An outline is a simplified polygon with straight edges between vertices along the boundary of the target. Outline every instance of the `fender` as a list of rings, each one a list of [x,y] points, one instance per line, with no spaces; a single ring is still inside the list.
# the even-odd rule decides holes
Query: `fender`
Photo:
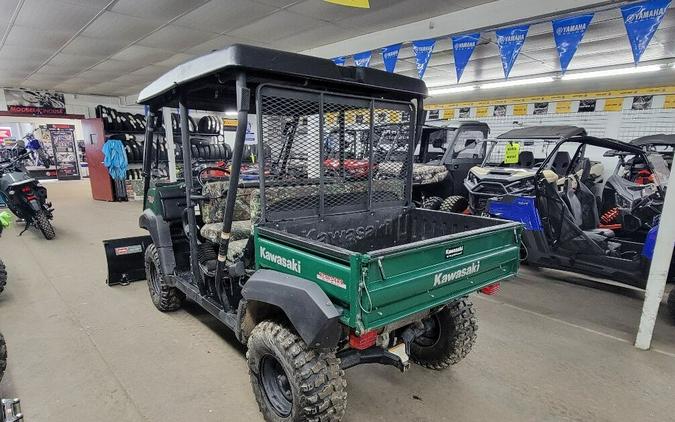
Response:
[[[173,274],[176,266],[175,258],[173,252],[173,246],[171,237],[169,224],[161,218],[159,218],[149,209],[145,209],[139,218],[139,227],[148,230],[157,249],[163,274],[168,275]]]
[[[340,338],[341,330],[339,323],[340,313],[325,293],[316,283],[294,276],[271,270],[262,269],[255,272],[247,281],[242,291],[243,298],[248,302],[256,301],[276,306],[283,311],[305,343],[313,347],[326,348],[336,347]]]
[[[30,208],[37,213],[38,212],[42,209],[41,208],[40,203],[35,199],[33,199],[29,201]]]

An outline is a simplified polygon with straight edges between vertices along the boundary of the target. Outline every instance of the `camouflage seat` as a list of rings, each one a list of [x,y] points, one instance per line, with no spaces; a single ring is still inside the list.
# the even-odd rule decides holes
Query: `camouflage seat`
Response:
[[[203,189],[203,195],[208,199],[201,204],[201,212],[204,223],[200,230],[200,234],[206,239],[217,244],[221,231],[228,186],[228,181],[219,181],[206,183]],[[245,241],[251,236],[251,195],[257,188],[239,188],[237,194],[237,200],[235,204],[234,218],[232,223],[229,252],[237,241],[243,240],[242,250],[245,245]]]

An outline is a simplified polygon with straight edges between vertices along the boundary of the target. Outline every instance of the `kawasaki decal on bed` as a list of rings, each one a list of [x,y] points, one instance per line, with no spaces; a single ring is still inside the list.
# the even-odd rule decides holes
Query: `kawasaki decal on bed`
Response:
[[[434,275],[434,287],[438,286],[467,277],[474,274],[478,272],[480,268],[480,261],[477,261],[461,269],[449,272],[441,272]]]

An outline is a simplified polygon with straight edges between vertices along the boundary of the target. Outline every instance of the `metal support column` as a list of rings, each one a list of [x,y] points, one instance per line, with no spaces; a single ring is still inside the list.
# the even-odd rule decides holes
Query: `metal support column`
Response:
[[[649,350],[659,308],[664,292],[675,241],[675,195],[672,191],[675,186],[675,171],[671,171],[668,183],[669,188],[664,202],[655,246],[645,293],[645,298],[639,327],[634,347],[644,350]]]
[[[177,179],[175,144],[174,134],[171,122],[172,122],[172,110],[168,107],[164,107],[162,110],[165,129],[165,143],[167,151],[168,163],[169,181],[174,183]],[[186,167],[184,164],[184,170]]]

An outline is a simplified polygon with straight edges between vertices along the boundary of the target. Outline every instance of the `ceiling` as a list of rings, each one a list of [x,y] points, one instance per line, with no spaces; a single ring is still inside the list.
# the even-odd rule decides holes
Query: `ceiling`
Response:
[[[633,64],[633,57],[619,8],[596,13],[568,69],[569,71],[602,67],[608,67]],[[560,72],[558,55],[553,38],[551,22],[531,25],[522,50],[510,74],[510,79]],[[504,76],[495,34],[492,30],[481,34],[481,45],[477,46],[462,77],[461,84],[483,81],[504,80]],[[429,87],[457,84],[450,38],[446,37],[438,40],[424,78]],[[672,61],[675,57],[675,4],[670,9],[641,59],[641,63]],[[401,50],[395,72],[415,77],[417,73],[412,50],[408,44]],[[380,54],[374,54],[370,66],[382,69],[383,65]],[[635,77],[645,79],[644,74]]]
[[[0,86],[40,88],[66,92],[111,95],[115,96],[136,94],[147,84],[176,65],[195,57],[237,42],[293,51],[299,51],[348,39],[352,37],[425,19],[493,1],[489,0],[370,0],[371,10],[342,7],[317,0],[2,0],[3,12],[0,18]],[[405,62],[401,64],[402,71],[411,65]],[[442,73],[441,61],[434,64]]]

